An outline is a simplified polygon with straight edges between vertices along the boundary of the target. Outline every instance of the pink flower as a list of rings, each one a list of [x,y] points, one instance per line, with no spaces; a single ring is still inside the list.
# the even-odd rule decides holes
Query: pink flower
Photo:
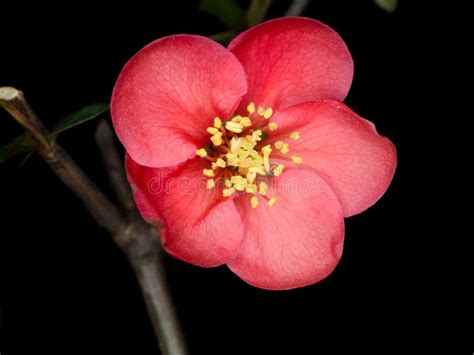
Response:
[[[306,18],[284,18],[266,22],[241,34],[226,48],[206,38],[193,35],[175,35],[156,40],[137,53],[125,66],[115,86],[111,107],[115,129],[127,152],[127,169],[137,205],[144,218],[155,225],[164,225],[161,236],[164,247],[173,256],[199,266],[210,267],[227,264],[230,269],[249,284],[266,289],[290,289],[318,282],[332,272],[341,257],[344,234],[344,218],[360,213],[375,203],[388,188],[396,167],[396,150],[390,140],[378,134],[373,124],[357,115],[342,103],[350,87],[353,74],[353,63],[347,47],[337,33],[320,22]]]

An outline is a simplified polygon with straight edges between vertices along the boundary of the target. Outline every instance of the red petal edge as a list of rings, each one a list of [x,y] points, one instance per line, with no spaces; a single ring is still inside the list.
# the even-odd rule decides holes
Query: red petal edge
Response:
[[[359,116],[345,105],[336,101],[323,100],[315,102],[303,103],[278,112],[271,119],[279,125],[275,135],[270,138],[269,143],[279,140],[287,141],[290,147],[289,156],[296,155],[303,158],[303,163],[297,168],[310,168],[324,178],[333,189],[343,207],[345,218],[357,214],[367,209],[380,199],[388,188],[395,172],[397,161],[396,149],[389,139],[378,134],[373,124]],[[291,131],[298,131],[301,137],[297,140],[292,140],[288,137]],[[295,165],[290,163],[286,166],[290,168]]]
[[[243,227],[240,216],[235,208],[232,198],[224,198],[220,186],[209,191],[206,187],[206,180],[202,174],[202,169],[209,166],[199,159],[194,159],[177,168],[152,168],[141,166],[128,157],[126,158],[128,176],[134,190],[134,197],[140,211],[146,220],[156,225],[158,221],[165,223],[161,233],[161,237],[165,250],[177,258],[196,265],[206,267],[222,265],[234,256],[240,247],[243,233]]]
[[[229,44],[229,48],[242,63],[248,78],[248,92],[242,101],[240,110],[244,112],[247,104],[252,101],[256,104],[265,107],[271,107],[276,110],[291,106],[303,102],[321,99],[334,99],[343,101],[349,90],[353,76],[353,62],[347,46],[337,33],[329,27],[318,21],[312,19],[300,17],[290,17],[267,21],[244,32],[237,37]]]
[[[175,35],[156,40],[145,47],[132,57],[121,72],[114,89],[111,104],[111,111],[113,123],[118,136],[124,145],[129,155],[139,164],[154,167],[161,167],[177,165],[195,156],[195,150],[207,141],[208,135],[205,130],[216,116],[226,118],[234,112],[242,97],[246,92],[247,86],[245,74],[241,65],[234,55],[223,46],[204,37],[192,35]]]
[[[343,214],[337,198],[325,181],[313,172],[298,170],[284,172],[279,178],[271,180],[268,196],[277,196],[277,202],[273,207],[269,207],[267,201],[259,195],[259,205],[255,209],[250,206],[250,196],[243,195],[236,199],[236,204],[244,222],[245,232],[243,243],[239,253],[228,265],[231,270],[248,283],[256,287],[273,290],[282,290],[311,285],[323,279],[333,271],[342,254],[344,231]]]

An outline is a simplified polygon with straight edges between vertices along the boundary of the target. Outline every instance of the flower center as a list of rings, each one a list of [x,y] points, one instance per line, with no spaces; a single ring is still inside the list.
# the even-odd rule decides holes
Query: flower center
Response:
[[[272,163],[273,158],[278,157],[279,161],[286,160],[298,164],[304,160],[298,156],[292,156],[291,160],[285,156],[289,151],[289,145],[280,139],[273,144],[274,151],[270,144],[265,144],[273,132],[279,128],[276,122],[269,122],[273,114],[272,108],[256,107],[254,103],[247,105],[248,116],[235,115],[228,120],[224,122],[218,117],[214,118],[213,127],[208,127],[207,131],[210,135],[210,144],[196,151],[196,155],[210,162],[210,167],[203,170],[203,175],[209,178],[207,182],[207,189],[213,189],[217,183],[224,183],[223,195],[227,198],[235,193],[252,193],[251,204],[255,209],[259,203],[259,197],[265,199],[270,207],[274,205],[277,200],[276,196],[268,196],[268,178],[281,176],[286,165],[279,163]],[[296,140],[300,138],[300,134],[295,131],[289,134],[289,138]]]

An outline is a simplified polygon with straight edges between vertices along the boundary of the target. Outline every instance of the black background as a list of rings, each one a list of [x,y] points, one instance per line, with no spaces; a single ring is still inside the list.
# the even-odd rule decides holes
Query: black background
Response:
[[[413,149],[416,129],[426,123],[428,118],[415,109],[422,99],[419,94],[426,64],[429,29],[423,23],[426,8],[417,8],[414,1],[403,1],[395,14],[384,13],[370,1],[313,1],[304,14],[322,21],[334,28],[348,44],[355,63],[354,82],[346,103],[364,117],[374,122],[380,133],[391,138],[398,150],[399,164],[393,184],[380,202],[364,213],[346,220],[345,254],[335,272],[322,282],[306,288],[282,292],[270,292],[248,286],[225,268],[202,269],[167,257],[170,283],[178,311],[193,354],[248,354],[284,352],[292,354],[336,353],[347,347],[384,353],[384,349],[426,349],[443,341],[455,347],[457,343],[449,340],[444,328],[456,326],[441,320],[441,306],[431,306],[432,294],[427,291],[433,271],[428,261],[421,261],[430,237],[413,223],[423,218],[419,214],[421,195],[412,193],[422,181],[414,172],[423,162],[423,151]],[[0,166],[1,229],[0,234],[0,352],[7,355],[43,352],[52,354],[95,353],[159,354],[139,289],[125,258],[72,195],[36,156],[20,167],[21,158]],[[176,1],[171,4],[150,6],[136,3],[110,6],[106,11],[82,2],[54,5],[7,6],[2,11],[2,32],[0,42],[0,85],[12,85],[24,91],[40,118],[50,127],[59,119],[89,103],[109,100],[114,83],[125,62],[144,45],[161,36],[176,33],[211,34],[226,29],[216,19],[198,12],[195,2]],[[63,135],[60,142],[100,186],[109,192],[93,137],[96,121]],[[19,130],[6,114],[0,112],[0,144],[7,143]],[[280,17],[289,2],[280,0],[271,8],[270,17]]]

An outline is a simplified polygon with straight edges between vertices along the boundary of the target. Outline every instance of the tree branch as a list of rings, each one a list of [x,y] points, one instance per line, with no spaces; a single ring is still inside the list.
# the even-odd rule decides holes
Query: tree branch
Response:
[[[129,214],[135,214],[136,210],[132,195],[132,192],[129,185],[123,163],[123,158],[119,154],[115,142],[113,131],[109,123],[105,120],[101,120],[97,127],[95,135],[95,140],[101,154],[109,180],[115,192],[118,201],[124,211]]]
[[[287,17],[296,16],[300,16],[304,11],[309,3],[309,0],[293,0],[292,4],[290,6],[286,12],[285,15]]]
[[[0,107],[5,109],[18,123],[31,133],[32,136],[38,144],[40,150],[46,151],[50,149],[51,145],[48,138],[49,133],[38,119],[29,106],[24,104],[25,100],[22,92],[10,87],[0,87]]]
[[[13,88],[0,88],[0,107],[5,107],[10,114],[34,135],[35,139],[41,144],[40,154],[46,162],[61,180],[83,203],[94,219],[111,234],[115,243],[124,252],[132,266],[138,279],[153,326],[163,354],[170,355],[187,355],[186,347],[169,293],[163,263],[162,250],[154,229],[137,216],[125,216],[97,187],[72,159],[62,147],[49,141],[49,133],[38,119],[20,91]]]

